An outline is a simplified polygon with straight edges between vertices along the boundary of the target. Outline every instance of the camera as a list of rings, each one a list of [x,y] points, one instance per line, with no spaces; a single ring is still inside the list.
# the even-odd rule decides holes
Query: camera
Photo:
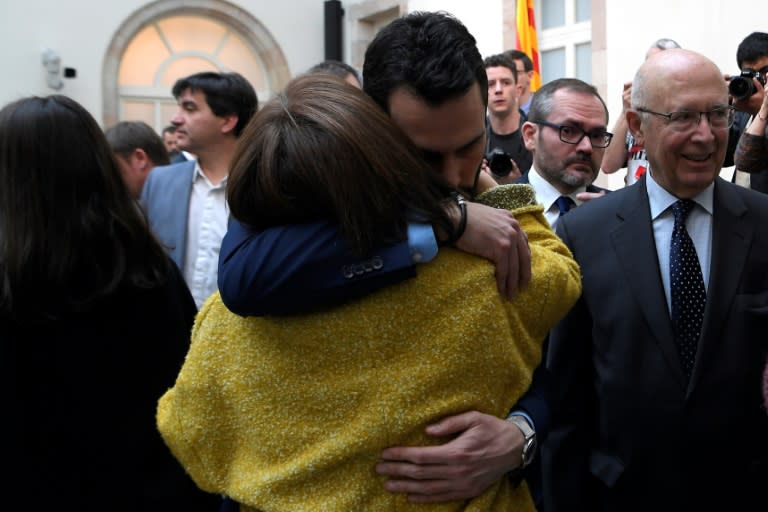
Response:
[[[756,89],[752,79],[755,78],[764,86],[766,85],[766,75],[760,71],[755,71],[748,69],[746,69],[741,71],[740,75],[731,79],[728,87],[729,93],[734,99],[739,100],[745,99],[753,95],[756,91]]]
[[[512,157],[499,147],[495,148],[485,156],[489,167],[493,174],[501,177],[509,175],[513,168],[511,158]]]

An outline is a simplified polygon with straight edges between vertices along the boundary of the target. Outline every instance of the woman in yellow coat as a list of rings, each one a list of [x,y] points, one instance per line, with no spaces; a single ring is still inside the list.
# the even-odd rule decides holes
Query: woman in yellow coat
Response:
[[[217,293],[206,302],[197,317],[190,350],[175,386],[160,399],[157,422],[166,443],[202,489],[230,496],[248,511],[398,511],[403,510],[534,511],[527,486],[504,479],[473,500],[428,505],[410,503],[405,496],[387,492],[374,468],[384,447],[436,443],[424,434],[424,427],[447,415],[474,409],[503,418],[528,386],[541,357],[541,344],[549,329],[568,311],[580,293],[579,270],[566,247],[552,232],[528,185],[510,185],[489,190],[478,199],[510,207],[531,241],[532,281],[511,303],[497,293],[493,266],[487,261],[446,247],[412,279],[349,303],[313,313],[284,317],[243,318],[227,310]],[[338,224],[351,245],[362,255],[377,243],[405,238],[408,221],[430,222],[450,236],[455,229],[446,211],[446,182],[430,168],[384,112],[363,93],[332,77],[307,76],[296,79],[258,112],[242,136],[230,176],[230,206],[235,217],[261,226],[327,219]]]

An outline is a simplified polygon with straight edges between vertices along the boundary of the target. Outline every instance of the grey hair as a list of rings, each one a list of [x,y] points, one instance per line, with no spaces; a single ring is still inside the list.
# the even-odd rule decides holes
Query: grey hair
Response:
[[[646,83],[647,79],[645,70],[641,67],[636,73],[632,83],[631,96],[630,104],[633,109],[637,109],[639,107],[648,107],[646,105],[648,97],[646,90]],[[638,113],[642,116],[646,114],[642,112]]]
[[[666,50],[676,48],[682,48],[677,42],[672,39],[668,38],[661,38],[652,43],[649,49],[656,48],[662,50]]]

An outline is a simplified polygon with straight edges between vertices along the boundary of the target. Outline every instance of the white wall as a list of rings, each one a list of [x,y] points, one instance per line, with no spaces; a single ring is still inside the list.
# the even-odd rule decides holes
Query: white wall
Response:
[[[29,94],[45,95],[55,92],[46,86],[41,53],[47,46],[57,51],[62,58],[62,66],[76,68],[78,75],[76,79],[64,81],[65,86],[60,92],[71,96],[89,109],[97,119],[101,119],[102,97],[101,85],[104,54],[118,27],[135,11],[151,3],[138,0],[0,0],[0,61],[3,71],[0,83],[0,105]],[[641,2],[606,0],[606,98],[613,122],[621,109],[620,93],[623,82],[631,79],[649,44],[659,37],[671,37],[684,46],[708,55],[726,72],[736,72],[735,53],[737,45],[746,35],[755,30],[766,31],[764,0],[645,0]],[[232,4],[248,11],[263,24],[280,46],[294,75],[324,58],[324,41],[323,0],[230,0]],[[477,40],[481,55],[486,56],[503,50],[502,0],[411,0],[406,3],[408,10],[447,10],[463,21]],[[370,0],[344,0],[344,7]]]
[[[0,106],[26,95],[46,95],[58,92],[70,96],[85,106],[99,122],[102,118],[102,72],[105,53],[117,29],[134,11],[152,3],[138,0],[0,0],[0,62],[3,70],[0,82]],[[232,0],[231,3],[249,12],[262,23],[278,43],[287,59],[291,74],[303,71],[324,58],[323,0],[286,0],[274,2],[259,0]],[[77,69],[77,79],[64,79],[64,88],[57,92],[47,87],[40,54],[46,48],[52,48],[60,55],[62,67],[71,67]]]
[[[477,41],[478,48],[483,58],[503,51],[503,39],[502,0],[409,0],[408,5],[409,12],[420,10],[425,11],[436,11],[441,10],[451,13],[465,25]]]
[[[645,0],[641,2],[626,2],[622,0],[606,0],[606,38],[607,82],[608,90],[606,100],[609,108],[612,125],[621,111],[621,93],[623,83],[632,79],[650,44],[659,38],[666,37],[676,40],[682,47],[702,53],[714,61],[724,73],[735,74],[738,70],[736,62],[736,51],[739,44],[746,36],[755,31],[768,32],[767,9],[764,0]],[[613,188],[622,185],[613,177],[603,182]],[[723,177],[729,177],[732,169],[723,172]]]

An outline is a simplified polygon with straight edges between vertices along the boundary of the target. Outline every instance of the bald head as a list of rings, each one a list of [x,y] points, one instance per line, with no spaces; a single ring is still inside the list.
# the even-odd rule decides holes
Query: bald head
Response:
[[[723,93],[727,96],[727,86],[722,73],[713,61],[698,53],[685,49],[673,48],[650,56],[639,68],[633,81],[631,102],[633,109],[638,106],[650,108],[659,95],[668,95],[681,87],[691,86],[694,75],[697,80],[710,80],[722,86]]]
[[[671,49],[652,56],[640,67],[633,82],[632,107],[627,113],[628,124],[637,142],[645,147],[647,159],[650,163],[650,175],[657,184],[678,198],[690,198],[699,194],[715,180],[722,166],[728,141],[728,126],[732,119],[732,111],[729,105],[726,83],[719,69],[710,59],[689,50]]]

